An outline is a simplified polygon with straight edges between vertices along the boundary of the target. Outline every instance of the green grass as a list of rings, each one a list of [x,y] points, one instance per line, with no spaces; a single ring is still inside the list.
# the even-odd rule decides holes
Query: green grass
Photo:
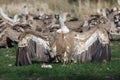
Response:
[[[119,80],[120,76],[120,45],[120,41],[114,41],[112,42],[111,43],[111,52],[112,60],[110,62],[102,63],[82,63],[77,64],[69,63],[66,67],[62,67],[62,65],[61,63],[57,64],[52,63],[53,68],[51,69],[45,69],[41,68],[41,64],[43,63],[38,62],[34,64],[26,66],[17,67],[15,66],[15,62],[16,54],[15,56],[16,51],[16,47],[11,48],[7,49],[0,48],[0,80]],[[8,66],[11,65],[12,63],[12,66]]]

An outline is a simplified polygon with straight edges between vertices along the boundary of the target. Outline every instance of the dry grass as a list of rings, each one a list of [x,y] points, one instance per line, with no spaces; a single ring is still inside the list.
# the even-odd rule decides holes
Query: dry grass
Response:
[[[70,3],[69,1],[71,0],[11,0],[13,1],[9,0],[0,0],[0,7],[2,7],[3,8],[5,12],[11,16],[15,15],[16,14],[21,13],[24,5],[27,4],[29,7],[30,12],[33,14],[37,13],[36,12],[37,7],[38,8],[42,8],[45,13],[53,13],[53,12],[57,13],[66,12],[70,12],[74,14],[74,16],[79,17],[81,17],[81,15],[85,15],[84,16],[94,13],[96,13],[97,9],[100,8],[108,8],[117,6],[118,7],[116,0],[100,0],[100,2],[99,2],[96,0],[90,0],[90,3],[89,0],[75,0],[77,1],[76,3],[74,2]],[[80,2],[81,1],[83,2]]]

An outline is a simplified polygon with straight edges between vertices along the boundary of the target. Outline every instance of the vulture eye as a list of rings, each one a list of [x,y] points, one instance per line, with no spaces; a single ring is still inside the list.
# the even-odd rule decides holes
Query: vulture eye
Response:
[[[58,19],[59,19],[59,15],[55,15],[55,18]]]

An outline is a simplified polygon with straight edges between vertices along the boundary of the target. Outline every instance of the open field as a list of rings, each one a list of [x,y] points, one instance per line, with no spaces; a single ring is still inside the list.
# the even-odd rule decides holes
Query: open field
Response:
[[[106,62],[100,63],[101,62],[87,63],[76,63],[78,64],[71,63],[67,64],[64,68],[62,65],[62,63],[48,63],[46,64],[50,64],[54,67],[51,69],[45,69],[41,68],[41,66],[42,62],[41,62],[34,60],[32,65],[15,67],[17,45],[11,48],[6,49],[4,48],[0,48],[0,80],[94,80],[120,80],[120,41],[112,41],[110,45],[111,47],[111,57],[112,57],[110,62]],[[101,0],[102,2],[97,3],[95,0],[92,1],[94,2],[84,2],[80,3],[79,1],[81,0],[74,0],[72,1],[78,1],[77,3],[75,2],[68,2],[69,0],[27,0],[23,1],[25,0],[0,0],[0,7],[2,7],[5,13],[12,17],[16,14],[18,14],[22,12],[23,11],[23,7],[26,3],[28,5],[30,9],[30,13],[35,14],[37,8],[42,8],[44,12],[49,14],[54,13],[70,12],[73,13],[74,16],[78,18],[92,13],[93,15],[97,10],[99,8],[110,8],[116,6],[118,7],[116,0],[109,0],[110,2],[107,0]],[[88,0],[82,0],[83,1],[90,1]]]
[[[18,67],[14,66],[15,62],[16,55],[15,55],[17,47],[15,47],[7,49],[0,49],[0,80],[81,80],[100,80],[119,80],[120,78],[120,45],[120,41],[113,41],[112,43],[111,41],[111,46],[112,60],[110,62],[102,63],[83,63],[75,64],[71,63],[64,67],[60,66],[62,65],[61,63],[55,64],[54,63],[50,64],[54,67],[51,69],[45,69],[41,68],[41,62],[36,61],[35,60],[33,65]]]

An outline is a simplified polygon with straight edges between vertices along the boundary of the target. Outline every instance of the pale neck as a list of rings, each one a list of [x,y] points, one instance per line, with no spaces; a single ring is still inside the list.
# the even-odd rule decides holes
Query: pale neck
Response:
[[[63,20],[60,15],[59,20],[61,28],[62,29],[68,29],[69,30],[67,26],[66,27]]]
[[[28,15],[29,11],[28,13],[28,7],[25,7],[24,10],[24,14],[27,15]]]
[[[59,20],[60,26],[61,28],[56,31],[59,33],[68,33],[69,31],[68,27],[66,26],[65,25],[63,20],[60,15]]]

